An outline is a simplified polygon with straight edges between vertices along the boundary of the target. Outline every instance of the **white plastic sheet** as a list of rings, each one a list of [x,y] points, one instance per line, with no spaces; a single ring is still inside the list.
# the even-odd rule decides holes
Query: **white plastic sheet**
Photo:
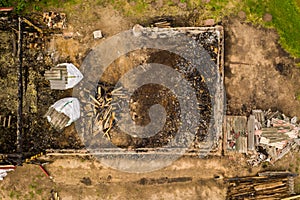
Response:
[[[67,89],[73,88],[74,86],[80,82],[83,78],[83,77],[82,73],[78,70],[76,66],[75,66],[71,63],[64,63],[56,65],[59,66],[66,66],[67,68],[68,77],[67,78],[67,83],[65,87]]]
[[[1,180],[5,179],[3,178],[7,176],[7,172],[12,171],[14,170],[12,169],[0,169],[0,180]]]
[[[53,104],[51,107],[52,107],[57,111],[63,113],[69,117],[70,119],[66,126],[66,127],[70,125],[73,122],[80,118],[80,104],[78,99],[77,98],[69,97],[67,98],[61,99]],[[51,121],[51,119],[48,115],[47,118],[50,123]]]

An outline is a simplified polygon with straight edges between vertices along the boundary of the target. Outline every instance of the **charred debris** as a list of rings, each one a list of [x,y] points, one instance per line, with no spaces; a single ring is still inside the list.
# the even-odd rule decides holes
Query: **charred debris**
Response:
[[[1,123],[0,130],[0,163],[9,164],[20,165],[28,159],[44,151],[46,148],[53,147],[59,148],[60,144],[57,144],[57,134],[54,129],[51,129],[48,124],[43,122],[42,117],[46,112],[50,103],[55,101],[57,97],[62,95],[62,92],[56,91],[52,91],[48,86],[43,74],[53,66],[54,61],[52,56],[48,49],[49,42],[54,35],[61,34],[63,29],[66,25],[66,18],[64,14],[50,12],[43,15],[33,14],[29,16],[19,16],[12,12],[13,8],[0,8],[0,32],[3,40],[0,45],[1,59],[1,92],[0,98],[3,103],[1,110],[0,119]],[[72,148],[79,148],[75,146],[68,145]]]
[[[14,60],[11,64],[18,67],[18,90],[13,90],[17,99],[18,110],[1,110],[0,123],[1,134],[0,139],[0,162],[11,164],[21,164],[38,158],[33,156],[42,152],[63,155],[65,151],[69,155],[80,153],[87,154],[78,138],[61,134],[66,125],[69,118],[62,114],[54,115],[65,119],[57,126],[59,130],[51,129],[47,122],[35,123],[52,110],[50,105],[59,99],[58,96],[64,96],[64,92],[52,89],[67,89],[67,83],[63,81],[53,82],[50,89],[48,79],[53,81],[57,75],[65,77],[66,67],[56,67],[51,52],[47,52],[47,45],[54,34],[62,34],[62,29],[66,27],[66,15],[62,13],[48,12],[42,16],[18,17],[6,9],[0,12],[0,31],[9,33],[12,44],[9,49],[1,48],[0,51],[12,53]],[[248,163],[253,167],[265,161],[273,164],[289,152],[297,149],[299,144],[299,125],[296,118],[291,119],[279,112],[253,110],[253,114],[248,117],[244,116],[226,116],[224,120],[223,133],[222,126],[218,126],[219,134],[207,139],[212,140],[207,151],[211,151],[212,148],[219,150],[222,143],[224,153],[229,154],[233,152],[245,153],[249,156]],[[126,92],[110,83],[99,81],[95,91],[83,90],[81,95],[89,96],[89,102],[80,102],[83,109],[87,106],[93,107],[92,120],[84,122],[90,125],[84,131],[95,137],[97,133],[93,127],[97,126],[99,130],[104,131],[104,140],[116,141],[123,140],[122,144],[114,143],[124,149],[120,152],[134,148],[137,152],[140,147],[141,152],[151,152],[151,148],[157,148],[156,142],[160,144],[168,141],[176,130],[175,126],[166,126],[164,132],[158,137],[148,141],[132,139],[127,136],[118,138],[117,117],[114,111],[114,107],[111,103],[113,94],[119,94],[120,98],[125,98]],[[222,26],[214,27],[196,27],[173,28],[184,32],[190,37],[196,40],[207,51],[214,62],[219,68],[223,85],[223,56],[224,42]],[[193,85],[198,91],[202,91],[202,107],[199,108],[205,115],[193,146],[189,151],[199,155],[200,148],[196,145],[206,140],[206,133],[211,116],[212,118],[211,101],[205,83],[201,84],[203,79],[200,74],[189,74],[184,71],[185,63],[178,60],[173,67],[184,74],[189,81],[198,80]],[[36,89],[35,103],[28,105],[28,82],[34,82]],[[154,26],[162,30],[163,34],[172,28],[169,21],[156,21]],[[149,52],[149,61],[155,61],[155,56],[162,55],[162,52]],[[33,73],[38,76],[32,81],[29,73]],[[9,73],[17,73],[7,66]],[[177,124],[170,117],[170,124]],[[68,145],[61,145],[60,140],[64,141]],[[213,120],[222,121],[221,116]],[[132,115],[137,117],[138,113],[134,113],[134,108]],[[133,103],[138,101],[132,99]],[[172,96],[166,96],[172,99]]]
[[[238,152],[247,154],[248,158],[247,163],[252,166],[256,166],[263,162],[268,162],[273,164],[291,151],[299,151],[299,135],[300,127],[298,123],[297,117],[290,118],[278,111],[273,111],[269,110],[265,111],[259,110],[253,110],[251,115],[247,118],[246,116],[226,116],[224,129],[223,150],[225,153]]]

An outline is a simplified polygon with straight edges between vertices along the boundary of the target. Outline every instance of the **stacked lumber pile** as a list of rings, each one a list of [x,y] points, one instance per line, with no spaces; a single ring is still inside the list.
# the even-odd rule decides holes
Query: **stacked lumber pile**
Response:
[[[294,194],[294,177],[298,175],[287,172],[267,172],[265,173],[261,173],[257,176],[251,177],[239,177],[226,179],[225,182],[229,183],[227,194],[227,199],[279,199],[290,196],[292,194]]]
[[[61,112],[59,112],[52,107],[50,107],[45,115],[46,118],[47,116],[51,118],[50,122],[53,127],[58,130],[63,130],[69,121],[71,119],[68,116]]]
[[[66,87],[67,82],[68,84],[68,75],[66,66],[56,66],[56,67],[49,69],[51,70],[45,71],[45,75],[44,75],[47,80],[50,80],[50,85],[51,89],[55,89],[64,90]]]

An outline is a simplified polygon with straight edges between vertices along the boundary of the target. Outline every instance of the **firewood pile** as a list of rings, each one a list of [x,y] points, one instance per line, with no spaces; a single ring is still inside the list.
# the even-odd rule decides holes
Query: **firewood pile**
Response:
[[[294,178],[298,175],[287,172],[265,172],[258,175],[259,176],[249,177],[239,177],[226,179],[225,182],[229,183],[226,199],[230,200],[237,199],[279,199],[290,196],[292,194],[294,194]]]

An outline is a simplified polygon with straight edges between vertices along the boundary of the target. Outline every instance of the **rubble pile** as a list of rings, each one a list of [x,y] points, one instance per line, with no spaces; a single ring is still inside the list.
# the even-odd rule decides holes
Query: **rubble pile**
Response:
[[[96,114],[94,124],[97,128],[93,135],[98,132],[103,131],[105,136],[109,139],[110,139],[109,131],[112,129],[116,121],[115,114],[115,112],[113,112],[113,108],[111,103],[112,99],[112,95],[118,95],[118,92],[121,88],[114,90],[114,88],[112,85],[103,83],[100,82],[97,87],[97,92],[95,96],[90,95],[91,100],[94,107],[94,110]],[[119,94],[122,95],[122,93]]]
[[[264,161],[269,161],[267,162],[273,163],[280,159],[284,156],[290,151],[298,147],[299,141],[299,132],[300,128],[297,122],[297,117],[290,118],[281,113],[277,111],[273,113],[271,110],[265,111],[258,110],[254,110],[253,115],[255,116],[254,129],[254,141],[256,148],[256,153],[250,157],[252,158],[248,160],[249,164],[254,166]]]

